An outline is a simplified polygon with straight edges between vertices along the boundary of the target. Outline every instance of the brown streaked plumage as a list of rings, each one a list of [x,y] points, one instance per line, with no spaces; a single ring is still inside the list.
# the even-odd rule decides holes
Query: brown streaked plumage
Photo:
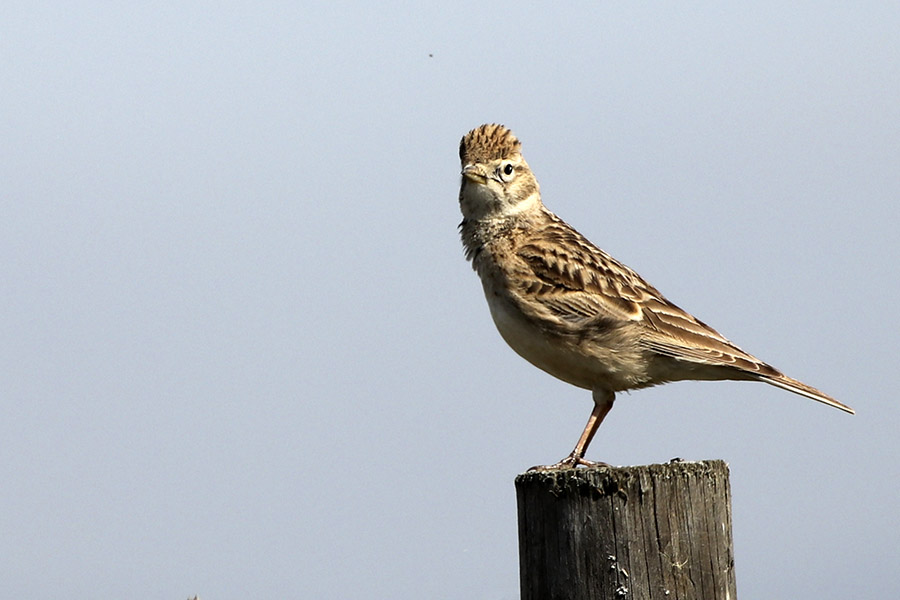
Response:
[[[462,178],[459,200],[463,218],[460,229],[466,256],[480,277],[493,319],[504,340],[525,359],[559,379],[592,391],[595,405],[585,429],[570,456],[547,468],[565,468],[596,464],[583,459],[587,447],[614,402],[615,393],[680,380],[748,380],[763,381],[853,414],[853,409],[748,354],[707,325],[673,304],[639,275],[597,247],[544,206],[536,179],[522,156],[520,142],[508,128],[494,124],[471,130],[460,142]]]

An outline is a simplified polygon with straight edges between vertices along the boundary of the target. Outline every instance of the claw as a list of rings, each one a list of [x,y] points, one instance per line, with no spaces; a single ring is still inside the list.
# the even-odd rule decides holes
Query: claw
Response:
[[[549,471],[569,469],[574,469],[580,466],[589,468],[612,467],[608,463],[591,461],[587,460],[582,457],[578,456],[573,452],[569,456],[554,464],[531,467],[528,471]]]

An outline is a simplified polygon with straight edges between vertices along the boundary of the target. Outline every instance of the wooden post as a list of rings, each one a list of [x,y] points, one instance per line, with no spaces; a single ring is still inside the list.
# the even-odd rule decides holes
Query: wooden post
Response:
[[[699,462],[683,462],[631,467],[611,467],[523,473],[516,478],[519,530],[521,600],[737,600],[732,543],[730,489],[727,464],[719,460]]]

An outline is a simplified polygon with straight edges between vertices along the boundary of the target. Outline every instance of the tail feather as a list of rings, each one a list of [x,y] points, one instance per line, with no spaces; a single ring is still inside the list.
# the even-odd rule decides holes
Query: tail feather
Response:
[[[762,375],[758,376],[760,380],[772,385],[795,393],[841,410],[851,414],[855,414],[854,409],[840,402],[817,389],[782,374],[775,376]]]

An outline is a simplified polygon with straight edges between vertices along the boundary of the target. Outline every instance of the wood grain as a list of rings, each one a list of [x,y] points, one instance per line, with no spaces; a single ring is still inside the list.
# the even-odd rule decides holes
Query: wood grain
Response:
[[[616,467],[524,473],[516,478],[519,528],[521,599],[526,600],[603,600],[607,599],[734,600],[736,595],[731,525],[731,507],[728,465],[721,460],[698,462],[683,462],[631,467]]]

